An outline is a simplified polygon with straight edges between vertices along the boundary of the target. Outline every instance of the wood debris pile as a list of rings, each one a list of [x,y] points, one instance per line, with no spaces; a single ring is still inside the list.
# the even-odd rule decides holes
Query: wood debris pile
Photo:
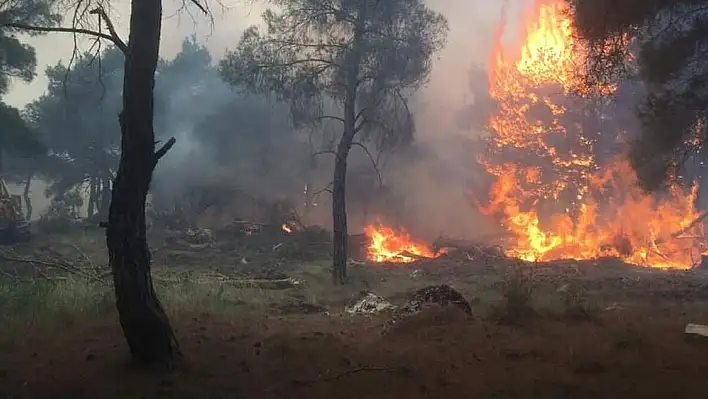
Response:
[[[437,252],[444,249],[447,253],[446,256],[451,257],[456,257],[465,258],[470,261],[493,261],[507,258],[501,245],[496,245],[474,240],[468,240],[456,239],[442,235],[433,242],[433,250]]]
[[[405,319],[420,313],[424,310],[432,307],[458,309],[469,316],[473,315],[472,309],[469,303],[461,293],[448,285],[435,285],[425,287],[415,292],[404,306],[395,311],[394,316],[384,325],[383,334],[389,333]]]

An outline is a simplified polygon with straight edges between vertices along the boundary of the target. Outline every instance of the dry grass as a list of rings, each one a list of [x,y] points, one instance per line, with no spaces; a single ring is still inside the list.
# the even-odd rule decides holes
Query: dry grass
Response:
[[[501,291],[504,301],[502,306],[497,308],[496,315],[501,321],[512,324],[519,324],[523,322],[533,315],[534,311],[532,302],[536,285],[533,265],[520,261],[509,264],[504,270],[503,279],[501,285]]]
[[[240,288],[231,280],[273,264],[243,263],[234,255],[215,252],[186,255],[157,251],[154,273],[156,288],[177,330],[189,363],[171,375],[153,375],[126,369],[127,352],[115,315],[112,286],[77,274],[58,273],[40,278],[0,278],[0,397],[110,398],[141,397],[175,398],[253,396],[268,398],[340,398],[519,397],[657,397],[670,394],[688,397],[707,390],[703,357],[706,345],[685,342],[680,334],[686,322],[708,323],[706,311],[674,301],[670,306],[624,303],[617,307],[600,306],[599,299],[611,294],[616,282],[585,285],[574,275],[519,262],[502,265],[482,265],[442,259],[429,264],[397,265],[351,265],[348,286],[331,285],[328,261],[291,261],[286,273],[302,283],[291,289]],[[450,284],[465,295],[479,317],[473,319],[454,309],[416,315],[384,335],[385,316],[351,317],[340,312],[355,294],[366,289],[401,305],[412,292],[426,285]],[[620,294],[637,293],[652,299],[664,283],[671,289],[698,295],[707,291],[696,276],[684,283],[672,275],[641,275],[643,285],[614,288]],[[101,240],[87,233],[72,242],[99,268],[103,265]],[[74,257],[76,249],[67,245],[63,254]],[[597,323],[579,323],[575,320],[593,320]],[[497,323],[501,319],[514,325]]]
[[[591,321],[596,318],[600,311],[600,301],[596,296],[592,296],[585,288],[577,284],[570,283],[564,285],[559,290],[564,311],[562,315],[571,320],[582,321]]]
[[[51,328],[107,316],[114,314],[114,300],[112,287],[73,275],[67,275],[62,278],[45,279],[32,281],[12,279],[0,279],[0,322],[4,330],[13,333],[17,333],[28,327]],[[277,313],[277,307],[298,303],[298,294],[287,290],[266,290],[254,288],[238,288],[218,280],[199,279],[181,275],[179,279],[155,283],[158,294],[169,313],[173,315],[196,313],[205,313],[231,317],[238,315]]]

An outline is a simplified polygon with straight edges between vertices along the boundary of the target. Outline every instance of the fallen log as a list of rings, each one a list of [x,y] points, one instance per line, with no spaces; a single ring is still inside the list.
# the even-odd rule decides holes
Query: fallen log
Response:
[[[698,224],[704,220],[708,217],[708,212],[704,212],[685,227],[678,231],[673,233],[667,238],[660,238],[655,241],[655,244],[659,245],[671,240],[676,239],[701,238],[703,237],[686,237],[682,235],[688,232]]]
[[[297,288],[303,283],[295,278],[273,279],[233,279],[216,276],[210,276],[206,278],[200,278],[192,280],[193,283],[215,284],[226,284],[234,286],[236,288],[254,288],[266,290],[281,290]],[[156,277],[152,279],[161,283],[176,283],[180,281],[180,279],[172,278],[164,278]]]
[[[677,238],[685,233],[694,227],[708,216],[708,212],[704,212],[704,213],[691,222],[688,226],[684,228],[679,231],[672,234],[670,238]]]
[[[503,257],[503,251],[499,248],[495,246],[490,246],[486,244],[476,241],[457,239],[444,236],[441,236],[432,243],[433,249],[436,253],[444,249],[454,249],[458,251],[467,253],[476,256],[499,257]]]
[[[223,281],[238,288],[255,288],[267,290],[280,290],[296,288],[302,283],[295,279],[289,278],[284,279],[250,279],[228,280]]]
[[[408,251],[402,251],[398,256],[413,259],[414,262],[418,262],[418,261],[434,259],[429,257],[412,253]]]

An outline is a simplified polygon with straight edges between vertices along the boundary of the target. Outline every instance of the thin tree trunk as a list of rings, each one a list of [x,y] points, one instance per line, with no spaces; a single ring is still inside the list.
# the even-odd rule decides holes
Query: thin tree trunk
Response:
[[[344,132],[337,148],[334,171],[332,191],[333,231],[333,260],[332,275],[334,284],[345,284],[347,277],[348,243],[348,231],[346,207],[346,189],[347,159],[357,132],[356,127],[356,105],[358,82],[359,66],[361,59],[360,48],[364,32],[364,25],[366,18],[366,2],[360,2],[353,42],[353,48],[347,60],[347,78],[344,105]]]
[[[96,176],[91,176],[89,184],[89,200],[87,210],[87,218],[91,219],[94,215],[97,196],[97,190],[96,192],[97,187]]]
[[[347,277],[348,241],[348,231],[346,207],[346,190],[347,158],[352,145],[354,133],[354,129],[346,128],[343,136],[338,145],[335,162],[332,191],[333,231],[333,262],[332,275],[334,284],[345,284]]]
[[[99,183],[99,200],[98,211],[100,220],[106,220],[108,216],[108,211],[110,206],[111,194],[112,193],[110,183],[111,185],[111,179],[109,174],[105,174],[100,177]]]
[[[31,220],[33,209],[30,196],[31,181],[32,181],[34,175],[34,171],[31,171],[28,175],[26,180],[24,189],[23,194],[23,198],[25,203],[26,211],[26,218],[28,221]]]
[[[162,12],[161,0],[131,0],[131,8],[129,50],[126,59],[123,92],[123,108],[120,119],[122,137],[120,162],[113,186],[106,236],[110,265],[113,273],[117,306],[121,326],[133,357],[142,363],[170,362],[179,351],[172,327],[155,293],[150,272],[151,255],[146,240],[145,210],[146,198],[153,171],[159,158],[154,149],[153,112],[154,104],[153,92],[155,71],[158,59]]]
[[[305,202],[305,207],[303,213],[303,218],[304,222],[309,224],[310,222],[309,218],[310,218],[314,200],[314,194],[312,188],[313,175],[316,169],[316,155],[311,155],[308,163],[308,167],[306,173],[305,192],[304,190]],[[311,149],[311,153],[314,154],[314,150]]]

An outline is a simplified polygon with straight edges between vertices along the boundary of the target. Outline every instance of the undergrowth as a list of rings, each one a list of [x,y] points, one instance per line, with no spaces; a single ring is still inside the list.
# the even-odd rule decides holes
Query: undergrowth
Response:
[[[396,302],[408,301],[407,293],[435,283],[433,279],[424,281],[384,269],[367,269],[351,266],[351,282],[345,286],[332,286],[326,268],[317,263],[304,263],[298,266],[297,280],[303,283],[287,289],[270,289],[238,286],[224,275],[192,271],[180,272],[164,269],[154,269],[153,278],[158,296],[172,320],[203,314],[229,318],[254,315],[321,312],[344,308],[352,299],[352,292],[370,291]],[[51,330],[69,325],[95,321],[104,318],[116,318],[113,288],[110,280],[104,281],[75,274],[39,279],[0,277],[0,339],[17,337],[29,327]],[[543,307],[542,299],[549,299],[561,307],[562,315],[582,320],[592,319],[597,307],[585,290],[552,291],[545,294],[536,278],[536,265],[517,262],[508,266],[502,276],[496,276],[490,281],[475,279],[471,281],[460,280],[455,283],[467,297],[478,299],[474,311],[506,323],[520,325],[539,314],[536,308]],[[500,295],[503,306],[493,308]],[[491,287],[499,281],[502,277],[498,292]]]
[[[29,329],[45,329],[49,331],[55,331],[88,320],[97,316],[110,314],[114,307],[112,291],[108,286],[79,277],[68,276],[63,278],[35,280],[8,278],[0,278],[0,341],[8,340],[21,339],[23,332]]]
[[[504,300],[503,307],[497,310],[498,317],[501,321],[513,324],[517,324],[522,322],[534,313],[532,304],[533,294],[536,286],[534,278],[534,265],[530,265],[520,261],[518,261],[506,267],[501,287],[501,293]]]
[[[110,284],[72,275],[68,275],[60,278],[29,280],[31,279],[0,278],[0,329],[11,336],[16,335],[17,329],[34,328],[55,329],[82,322],[115,315],[115,303],[113,289]],[[236,288],[227,282],[201,279],[191,276],[184,276],[178,279],[165,281],[157,280],[155,286],[158,296],[172,318],[185,314],[205,313],[228,316],[253,312],[264,313],[277,312],[279,306],[293,306],[293,302],[303,302],[290,290],[266,290],[254,288]]]

